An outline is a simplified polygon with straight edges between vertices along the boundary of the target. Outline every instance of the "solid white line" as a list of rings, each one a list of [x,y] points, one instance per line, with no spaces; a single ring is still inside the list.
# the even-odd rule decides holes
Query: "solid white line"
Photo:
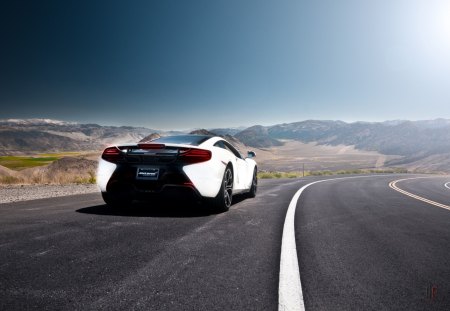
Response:
[[[294,219],[297,202],[304,189],[317,182],[316,182],[305,185],[297,191],[291,200],[287,212],[283,229],[283,233],[281,247],[280,270],[279,279],[279,311],[297,311],[305,310],[302,290],[300,280],[300,274],[298,264],[298,260],[295,239]]]
[[[444,184],[445,187],[449,189],[450,189],[450,182],[448,182]]]
[[[375,177],[372,175],[370,176],[357,176],[337,178],[321,180],[310,183],[304,186],[297,191],[291,200],[288,208],[283,229],[281,248],[279,283],[279,302],[278,311],[301,311],[305,310],[298,263],[297,250],[295,240],[295,227],[294,223],[295,217],[295,213],[298,200],[305,189],[314,184],[328,181],[332,181],[344,179],[360,178]],[[376,177],[389,176],[390,175],[376,175]]]

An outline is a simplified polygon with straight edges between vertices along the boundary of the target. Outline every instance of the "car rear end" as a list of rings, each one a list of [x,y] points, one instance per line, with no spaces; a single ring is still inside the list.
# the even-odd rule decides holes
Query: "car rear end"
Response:
[[[134,199],[145,200],[156,196],[181,197],[200,197],[202,196],[183,168],[191,166],[204,166],[213,157],[210,150],[187,145],[167,144],[150,142],[133,145],[108,147],[104,150],[99,163],[98,184],[102,193],[112,200],[121,198],[130,201]]]

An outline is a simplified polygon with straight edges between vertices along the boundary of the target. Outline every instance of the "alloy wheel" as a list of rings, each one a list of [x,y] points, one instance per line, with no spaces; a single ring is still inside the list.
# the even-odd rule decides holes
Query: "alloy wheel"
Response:
[[[233,175],[230,169],[228,167],[225,174],[224,183],[224,201],[225,205],[227,208],[231,206],[232,199],[233,179]]]

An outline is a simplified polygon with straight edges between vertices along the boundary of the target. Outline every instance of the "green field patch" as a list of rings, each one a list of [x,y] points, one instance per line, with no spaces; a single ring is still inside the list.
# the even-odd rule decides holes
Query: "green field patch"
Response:
[[[46,153],[38,154],[34,157],[55,157],[59,158],[66,157],[73,157],[78,156],[84,154],[83,152],[61,152],[59,153]]]
[[[58,153],[44,153],[28,156],[0,156],[0,165],[16,171],[22,170],[28,168],[47,165],[55,161],[64,157],[71,157],[69,156],[75,157],[83,154],[83,152],[62,152]]]
[[[20,170],[28,168],[47,165],[61,158],[62,156],[35,157],[26,156],[0,156],[0,165],[8,168],[14,170]]]

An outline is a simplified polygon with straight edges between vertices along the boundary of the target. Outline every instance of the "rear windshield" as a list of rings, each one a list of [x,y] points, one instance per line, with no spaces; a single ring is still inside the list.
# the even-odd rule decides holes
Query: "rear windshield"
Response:
[[[204,142],[213,136],[203,135],[178,135],[176,136],[168,136],[159,138],[152,141],[153,142],[163,143],[174,144],[183,144],[188,145],[197,146]]]

